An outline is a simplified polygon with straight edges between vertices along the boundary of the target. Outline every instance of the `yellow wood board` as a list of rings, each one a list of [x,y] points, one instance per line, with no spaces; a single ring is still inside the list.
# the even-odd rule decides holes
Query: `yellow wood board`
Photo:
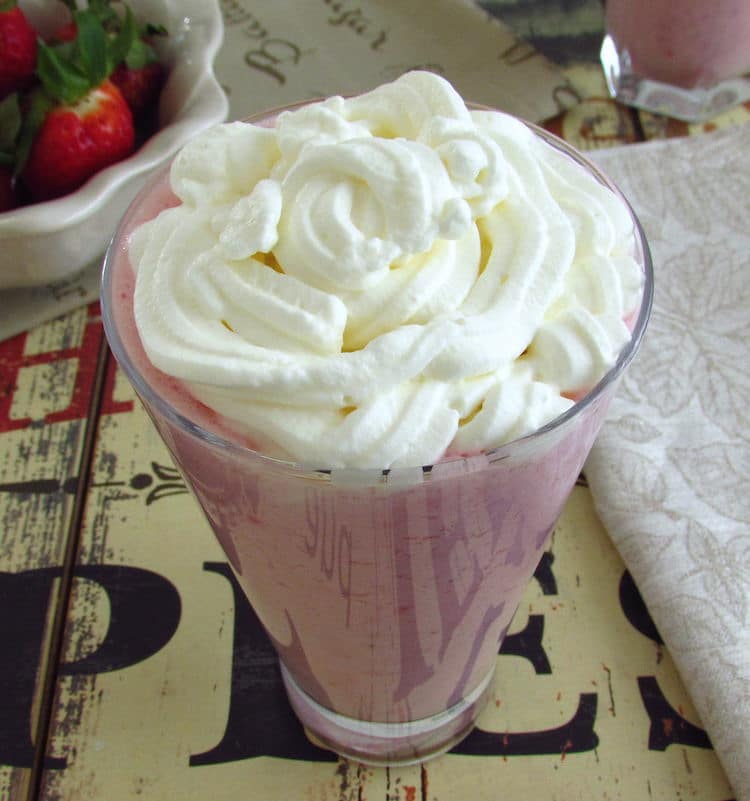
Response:
[[[50,664],[55,615],[64,599],[63,572],[67,544],[81,472],[81,461],[89,406],[102,334],[95,308],[84,307],[0,344],[0,600],[0,627],[3,655],[0,667],[0,686],[3,696],[0,726],[0,800],[21,801],[31,792],[32,769],[38,747],[44,747],[38,730],[45,703],[43,696],[45,672]]]

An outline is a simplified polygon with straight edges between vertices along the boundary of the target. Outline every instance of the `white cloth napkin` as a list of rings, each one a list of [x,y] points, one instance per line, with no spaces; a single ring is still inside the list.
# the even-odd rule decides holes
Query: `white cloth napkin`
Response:
[[[592,155],[630,200],[644,226],[652,251],[656,277],[653,315],[641,350],[626,376],[585,470],[598,512],[630,570],[689,691],[739,801],[750,800],[750,125],[693,137],[614,149]]]

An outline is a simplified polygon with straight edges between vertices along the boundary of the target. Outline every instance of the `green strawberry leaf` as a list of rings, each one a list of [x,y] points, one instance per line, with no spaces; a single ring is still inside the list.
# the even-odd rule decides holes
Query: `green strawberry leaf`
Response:
[[[88,8],[99,20],[105,29],[109,29],[112,23],[118,20],[117,12],[111,6],[109,0],[89,0],[88,4]]]
[[[47,95],[43,89],[37,88],[31,92],[28,98],[28,105],[22,120],[16,148],[16,160],[14,174],[18,175],[22,170],[28,158],[34,140],[48,113],[55,106],[55,101]]]
[[[54,48],[47,45],[40,40],[38,44],[37,74],[43,86],[51,97],[65,104],[70,104],[84,96],[92,87],[88,78],[75,64],[62,57]]]
[[[12,10],[17,4],[16,0],[3,0],[0,3],[0,13],[5,13]]]
[[[76,47],[75,41],[58,42],[56,40],[53,45],[51,45],[60,59],[67,62],[73,61]]]
[[[134,44],[139,38],[137,26],[135,19],[130,8],[126,5],[125,14],[118,32],[110,41],[109,48],[109,58],[112,70],[125,60],[127,56]]]
[[[132,44],[125,58],[125,63],[128,68],[133,69],[140,69],[157,60],[156,54],[153,48],[146,42],[138,37]]]
[[[77,28],[76,46],[74,60],[80,66],[82,71],[89,81],[89,88],[99,85],[109,75],[107,54],[108,46],[107,37],[100,21],[92,10],[78,11],[74,16]]]
[[[49,97],[64,104],[71,104],[80,99],[109,76],[117,66],[123,63],[130,69],[139,69],[159,59],[155,50],[144,38],[144,31],[150,35],[162,36],[167,34],[163,26],[147,23],[140,29],[129,6],[124,2],[122,16],[115,12],[109,0],[88,0],[88,9],[72,11],[76,29],[75,41],[49,45],[40,41],[37,60],[37,74]],[[65,0],[67,6],[75,9],[75,0]]]
[[[21,128],[22,119],[18,97],[17,93],[13,93],[0,102],[0,149],[3,153],[12,154],[15,148],[16,141]]]

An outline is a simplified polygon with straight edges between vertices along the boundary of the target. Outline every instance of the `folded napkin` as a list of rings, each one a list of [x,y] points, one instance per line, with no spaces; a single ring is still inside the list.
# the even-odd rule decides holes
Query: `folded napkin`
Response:
[[[598,512],[627,565],[678,668],[739,801],[750,800],[750,157],[750,125],[708,134],[599,152],[592,156],[629,198],[644,226],[652,251],[656,277],[654,310],[641,351],[627,373],[585,470]]]

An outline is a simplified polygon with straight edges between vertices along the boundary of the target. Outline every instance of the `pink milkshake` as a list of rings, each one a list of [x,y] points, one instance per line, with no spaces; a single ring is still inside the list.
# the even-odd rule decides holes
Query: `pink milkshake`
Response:
[[[688,120],[704,119],[750,98],[750,2],[746,0],[719,0],[709,3],[698,0],[686,0],[677,3],[664,0],[609,0],[606,4],[606,36],[602,51],[602,60],[612,94],[626,103]]]
[[[398,392],[413,392],[405,406],[390,398],[384,408],[358,393],[369,376],[360,372],[343,397],[331,392],[340,408],[334,416],[326,409],[327,393],[346,369],[364,358],[386,394],[386,383],[413,357],[413,340],[396,367],[370,353],[396,328],[374,335],[375,345],[355,344],[363,334],[349,330],[330,357],[291,343],[278,358],[285,361],[281,401],[266,381],[277,365],[272,360],[259,376],[227,359],[231,374],[250,382],[262,400],[238,404],[229,373],[212,389],[206,389],[207,372],[196,382],[163,370],[183,347],[170,338],[167,361],[157,367],[142,336],[150,330],[137,285],[156,246],[165,260],[164,230],[133,246],[131,234],[168,205],[180,208],[165,175],[144,190],[122,222],[106,261],[101,295],[108,341],[197,497],[242,586],[278,652],[288,696],[300,720],[318,740],[344,755],[379,765],[415,762],[445,751],[468,733],[487,698],[499,646],[597,433],[622,371],[635,353],[647,321],[651,296],[650,261],[638,224],[627,210],[633,238],[613,247],[617,269],[630,276],[631,258],[640,276],[632,325],[609,367],[589,386],[592,358],[564,325],[570,314],[554,314],[567,294],[556,285],[547,320],[515,356],[529,364],[465,376],[465,359],[451,359],[476,301],[467,288],[464,299],[429,300],[457,307],[455,340],[437,335],[443,365],[431,351],[428,364]],[[477,216],[490,215],[501,199],[483,205],[466,180],[466,161],[486,180],[491,171],[477,147],[456,145],[440,151],[458,175]],[[365,274],[360,288],[337,291],[361,330],[378,326],[358,306],[398,269],[411,269],[408,258],[389,255],[388,275],[376,282]],[[585,171],[621,203],[614,187],[563,144],[538,131],[557,152],[551,159],[563,172],[549,179],[553,184]],[[201,370],[213,371],[225,332],[251,331],[255,350],[260,337],[215,298],[219,336]],[[293,245],[272,246],[260,261],[273,276],[261,272],[261,281],[295,273]],[[329,148],[332,140],[371,144],[359,128],[342,138],[343,122],[327,113],[322,113],[321,147]],[[547,376],[567,358],[577,383],[560,377],[554,403],[530,376]],[[364,231],[384,222],[358,195],[346,207]],[[392,106],[378,96],[367,117],[390,131]],[[309,159],[294,132],[282,121],[275,126],[282,145]],[[231,214],[198,211],[195,224],[226,230]],[[404,324],[407,338],[433,334],[411,308]],[[459,206],[444,184],[434,183],[430,198],[445,196],[438,220]],[[341,207],[325,168],[314,176],[324,175],[323,204],[334,213]],[[474,437],[503,429],[511,440],[477,448]],[[300,203],[310,196],[310,183],[298,188],[293,167],[283,174]],[[177,272],[180,285],[211,261],[211,254]],[[441,232],[457,241],[474,236],[451,220]],[[362,109],[334,101],[334,109],[346,109],[345,124],[358,124]],[[439,164],[420,148],[410,149],[408,163]],[[435,136],[441,147],[460,127],[446,121]],[[587,246],[570,247],[570,264],[591,259]],[[460,140],[494,147],[464,125]],[[441,83],[432,101],[448,116],[447,95]],[[191,308],[214,291],[209,284],[182,308]],[[308,280],[332,293],[330,273]],[[475,283],[494,269],[491,255],[473,278]],[[575,215],[587,216],[574,197],[580,188],[568,184]],[[252,203],[243,211],[257,221],[265,213]],[[501,396],[517,397],[527,387],[525,408]],[[574,291],[588,295],[584,278],[577,276]],[[309,415],[312,438],[304,427],[298,405]],[[448,257],[439,243],[437,275]],[[273,164],[285,163],[268,139]],[[367,172],[377,153],[364,162],[349,161]],[[430,318],[444,325],[447,305]],[[411,460],[411,453],[434,453],[437,458]],[[470,396],[466,405],[444,383]],[[386,313],[391,314],[398,299],[388,295]],[[476,330],[490,338],[486,317]],[[486,223],[484,250],[494,234]],[[501,285],[514,284],[510,266]],[[181,189],[178,166],[170,180]],[[606,303],[599,297],[595,305],[601,317]],[[418,281],[426,258],[420,249]],[[584,395],[574,405],[564,394]],[[191,322],[180,317],[180,332]],[[412,447],[410,432],[421,433]]]

